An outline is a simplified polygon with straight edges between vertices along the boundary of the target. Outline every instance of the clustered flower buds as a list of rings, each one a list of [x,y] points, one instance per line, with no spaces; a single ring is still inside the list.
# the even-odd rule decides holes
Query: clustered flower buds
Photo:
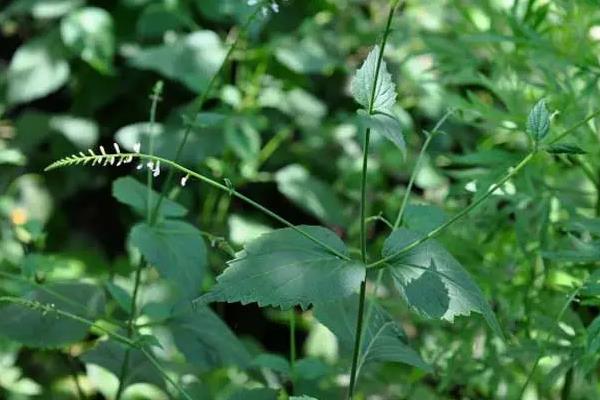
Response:
[[[263,15],[263,16],[267,16],[270,10],[274,13],[278,13],[279,11],[279,4],[274,0],[247,0],[247,5],[252,7],[261,4],[261,11]]]

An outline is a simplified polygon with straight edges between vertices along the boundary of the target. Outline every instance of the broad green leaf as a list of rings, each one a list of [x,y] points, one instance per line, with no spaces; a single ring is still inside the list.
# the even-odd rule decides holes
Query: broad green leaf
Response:
[[[0,336],[4,336],[30,347],[55,348],[78,342],[86,337],[89,327],[85,324],[56,314],[26,307],[21,305],[12,304],[0,308]],[[87,319],[94,320],[104,308],[104,295],[102,289],[93,285],[78,283],[56,283],[45,285],[26,294],[26,298]]]
[[[280,41],[277,46],[275,52],[275,56],[277,60],[291,70],[300,74],[326,73],[334,68],[336,62],[319,41],[314,38],[309,37],[298,41],[292,38],[286,38]]]
[[[409,305],[413,309],[423,316],[431,318],[441,318],[452,322],[456,316],[467,315],[474,311],[482,314],[490,326],[501,337],[502,332],[494,314],[478,287],[456,259],[446,250],[434,240],[429,240],[422,244],[388,262],[390,272],[397,288]],[[403,228],[396,230],[386,239],[382,253],[384,257],[395,254],[408,245],[419,239],[422,235]]]
[[[259,355],[253,360],[252,364],[258,367],[267,368],[280,373],[284,375],[289,376],[291,371],[290,364],[287,359],[280,355],[276,354],[263,353]]]
[[[403,224],[412,231],[424,234],[426,234],[445,223],[448,219],[448,218],[444,211],[438,207],[430,205],[407,205],[403,218]]]
[[[153,227],[145,223],[136,224],[130,234],[130,240],[133,245],[138,248],[146,260],[158,269],[162,277],[170,281],[177,289],[180,296],[185,299],[191,298],[198,294],[207,264],[207,252],[201,232],[187,222],[166,220],[156,223]]]
[[[164,126],[159,123],[151,124],[147,122],[141,122],[137,123],[134,123],[120,128],[115,134],[115,139],[122,149],[128,151],[134,151],[134,145],[140,143],[142,147],[142,150],[147,149],[151,137],[153,137],[155,141],[163,135],[165,130]]]
[[[177,39],[172,43],[147,48],[136,51],[130,58],[129,62],[133,67],[155,71],[166,77],[179,81],[192,91],[197,92],[205,90],[210,80],[219,68],[226,54],[226,50],[218,36],[212,31],[205,30],[195,32]]]
[[[544,139],[547,135],[549,131],[550,125],[550,114],[546,106],[545,100],[541,99],[535,104],[528,117],[527,124],[527,132],[533,140],[535,142],[539,142]]]
[[[226,144],[242,161],[256,161],[260,152],[261,146],[261,138],[259,133],[255,126],[247,119],[237,118],[229,118],[224,129]]]
[[[588,218],[580,216],[574,216],[565,221],[564,228],[570,230],[581,232],[587,232],[595,236],[600,236],[600,218]]]
[[[391,76],[387,70],[386,64],[382,59],[380,66],[378,75],[377,72],[377,62],[380,50],[380,48],[377,44],[368,55],[362,66],[357,71],[351,82],[351,91],[355,100],[367,110],[380,111],[388,111],[395,104],[396,98],[396,88],[392,81]],[[373,103],[371,108],[371,97],[374,89],[374,94]],[[377,74],[377,86],[373,85]]]
[[[64,59],[62,46],[57,34],[47,34],[46,36],[30,40],[17,49],[10,62],[6,76],[8,84],[6,99],[10,103],[23,103],[43,97],[57,90],[67,82],[70,74],[69,63]]]
[[[396,145],[401,151],[404,157],[406,153],[406,144],[402,132],[402,128],[399,120],[395,116],[390,113],[377,113],[369,115],[368,113],[363,110],[359,110],[358,113],[362,122],[375,133],[382,135]]]
[[[115,50],[115,41],[113,29],[113,21],[111,15],[106,10],[96,7],[84,7],[72,12],[61,20],[61,34],[64,44],[74,53],[102,73],[109,73],[112,69],[112,61]]]
[[[572,154],[570,155],[586,154],[587,152],[578,146],[574,144],[570,144],[564,143],[566,144],[557,144],[547,147],[546,151],[551,154]]]
[[[113,298],[122,309],[128,313],[131,313],[131,297],[127,291],[120,286],[112,282],[108,281],[105,284],[107,290]]]
[[[0,149],[0,165],[12,165],[21,166],[25,165],[27,160],[24,154],[20,151],[16,149],[4,148],[6,149]]]
[[[146,186],[132,177],[127,176],[116,179],[113,183],[112,190],[113,195],[119,202],[131,206],[139,215],[146,216],[148,212],[148,191]],[[167,218],[172,217],[180,217],[187,214],[187,209],[178,203],[167,198],[164,198],[161,204],[160,215]],[[152,190],[150,198],[151,210],[153,210],[160,196],[156,191]]]
[[[97,142],[99,135],[99,130],[97,124],[92,120],[77,117],[69,115],[55,115],[50,118],[49,123],[50,128],[60,133],[75,145],[78,149],[83,150],[93,147]]]
[[[244,346],[229,328],[213,311],[206,307],[201,307],[182,314],[175,313],[175,317],[168,320],[167,325],[172,333],[178,348],[185,356],[188,362],[204,370],[225,366],[237,366],[243,369],[250,364],[251,358]]]
[[[600,349],[600,315],[591,322],[587,328],[587,350],[586,350],[588,354],[597,354]]]
[[[126,380],[125,387],[137,383],[150,383],[162,388],[165,387],[164,379],[154,366],[139,349],[131,349],[120,343],[109,341],[103,341],[96,346],[83,354],[80,358],[84,363],[97,365],[109,371],[117,377],[119,377],[124,359],[128,350],[130,351],[129,368]]]
[[[290,400],[318,400],[316,398],[304,395],[300,396],[293,396],[288,399]]]
[[[237,254],[235,259],[229,262],[229,267],[217,278],[217,282],[211,291],[200,298],[199,302],[208,302],[219,301],[249,303],[255,302],[262,306],[276,306],[286,309],[299,304],[304,310],[311,304],[328,301],[345,297],[357,291],[365,275],[365,267],[356,262],[342,259],[293,229],[287,228],[270,232],[247,244],[242,251]],[[312,226],[297,226],[303,231],[326,244],[341,254],[347,255],[348,251],[345,245],[333,232],[322,227]]]
[[[256,238],[265,233],[271,232],[272,228],[257,221],[251,220],[240,214],[231,214],[228,220],[229,237],[232,242],[240,245]]]
[[[162,3],[151,3],[143,10],[138,19],[136,26],[137,33],[141,36],[147,38],[161,38],[168,30],[177,30],[185,26],[185,18],[176,7]]]
[[[328,376],[331,372],[332,368],[326,362],[319,358],[313,357],[308,357],[296,361],[294,372],[295,376],[299,379],[304,380],[316,380]]]
[[[344,226],[347,220],[342,202],[332,190],[329,185],[314,177],[302,166],[295,164],[286,167],[278,171],[275,176],[279,191],[299,207],[316,217],[325,224],[333,225]]]
[[[367,302],[365,309],[364,329],[361,354],[359,361],[360,366],[370,362],[381,362],[385,361],[405,363],[427,371],[431,370],[418,353],[408,345],[406,337],[401,328],[383,308],[374,302]],[[315,315],[318,320],[332,331],[338,338],[343,346],[349,351],[353,348],[358,308],[358,296],[352,296],[342,300],[315,304]]]

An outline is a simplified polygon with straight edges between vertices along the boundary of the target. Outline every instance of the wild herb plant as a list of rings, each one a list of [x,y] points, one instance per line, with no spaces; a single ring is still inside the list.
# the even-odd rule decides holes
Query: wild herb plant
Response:
[[[177,398],[274,399],[316,393],[304,385],[309,376],[336,376],[313,359],[298,359],[296,334],[310,314],[334,334],[349,360],[338,373],[349,379],[342,382],[348,399],[360,399],[369,365],[397,363],[416,367],[395,371],[408,381],[423,381],[441,398],[526,398],[541,366],[548,370],[547,355],[565,360],[552,369],[551,379],[561,378],[560,397],[569,399],[581,379],[593,379],[597,359],[599,318],[578,326],[570,312],[580,299],[593,305],[598,293],[598,276],[583,268],[569,280],[551,263],[574,262],[594,263],[598,259],[595,220],[582,217],[565,220],[557,205],[565,191],[545,187],[559,182],[541,182],[544,169],[564,165],[577,168],[599,190],[598,174],[578,142],[563,139],[587,128],[599,111],[587,115],[589,107],[562,122],[564,102],[531,89],[517,98],[509,84],[493,86],[485,76],[465,77],[471,71],[464,60],[477,60],[478,54],[462,57],[476,40],[501,42],[507,38],[471,35],[439,48],[445,37],[422,35],[442,62],[439,69],[490,87],[508,108],[489,106],[483,94],[448,99],[451,108],[423,136],[420,151],[410,152],[397,104],[402,82],[397,87],[384,59],[396,55],[387,45],[399,12],[400,1],[392,0],[380,41],[374,45],[350,81],[350,92],[360,109],[347,119],[357,123],[361,130],[359,191],[352,223],[335,214],[335,207],[321,208],[308,200],[303,205],[326,226],[302,225],[271,209],[241,189],[247,178],[261,180],[258,167],[290,133],[286,127],[264,147],[261,160],[249,162],[239,177],[212,159],[210,168],[192,168],[182,159],[185,152],[203,151],[192,141],[197,131],[215,128],[224,131],[223,116],[206,107],[231,62],[255,56],[250,49],[239,50],[255,21],[279,10],[275,2],[250,2],[253,7],[198,96],[184,113],[184,129],[169,158],[161,154],[155,140],[161,101],[171,87],[159,81],[152,91],[145,140],[90,149],[61,159],[47,167],[47,171],[69,166],[126,167],[145,174],[146,185],[128,176],[113,182],[113,196],[136,213],[141,221],[129,229],[128,242],[135,267],[129,285],[113,275],[100,286],[91,282],[44,282],[45,277],[24,262],[23,275],[0,272],[12,285],[28,287],[26,297],[4,296],[0,334],[32,348],[66,348],[85,363],[109,369],[117,378],[112,396],[120,400],[134,383],[146,382],[171,391]],[[445,127],[457,123],[508,131],[518,146],[514,153],[493,154],[495,141],[486,144],[488,150],[469,152],[468,144],[458,157],[447,148],[446,162],[493,169],[490,174],[464,186],[475,194],[454,193],[470,200],[446,203],[455,212],[449,218],[413,201],[412,190],[429,165],[429,147],[446,140]],[[222,302],[255,303],[268,310],[281,308],[289,325],[289,359],[249,350],[208,305]],[[231,201],[250,206],[283,227],[244,242],[241,251],[219,236]],[[531,271],[516,271],[520,289],[508,292],[502,269],[482,273],[498,286],[484,293],[494,302],[490,307],[482,290],[458,260],[466,258],[463,253],[478,245],[495,249],[474,256],[479,272],[507,253],[518,253],[532,264]],[[457,317],[481,314],[492,331],[490,336],[474,323],[464,332],[445,324],[418,350],[393,311],[397,304],[407,304],[413,320],[454,321]],[[508,19],[516,31],[525,31],[514,47],[538,45],[536,34],[549,10],[532,2],[516,2]],[[206,203],[215,203],[214,191],[221,191],[216,222],[207,233],[185,219],[187,211],[176,198],[196,189]],[[401,197],[368,180],[385,173],[371,168],[374,151],[391,149],[393,167],[406,173],[408,181]],[[204,372],[233,365],[240,369],[226,378],[235,382],[243,372],[267,387],[231,392],[220,378],[205,378]],[[218,253],[230,260],[215,281],[207,284],[208,257]],[[493,369],[499,376],[484,381],[498,384],[493,390],[478,381],[463,385],[462,371],[470,371],[469,378],[488,374]],[[477,7],[466,8],[454,1],[456,10],[465,11],[468,29],[483,23]],[[550,321],[538,317],[550,290],[562,294],[568,286],[566,299],[554,295],[549,302]],[[297,190],[323,194],[322,183],[304,179]],[[303,173],[293,165],[276,174],[280,181]],[[370,223],[381,225],[382,244],[369,234]],[[107,67],[84,51],[81,58],[101,69]],[[507,318],[522,300],[526,315]],[[465,217],[489,207],[485,221]],[[454,230],[457,234],[452,246],[438,238]],[[540,393],[551,393],[550,384],[537,377]],[[517,240],[498,227],[514,223]],[[42,235],[29,242],[39,252],[43,251]],[[392,213],[380,211],[382,197],[391,203]],[[452,177],[461,182],[472,171],[459,171]],[[477,353],[483,339],[487,345],[486,359]],[[80,399],[86,392],[73,373]],[[338,397],[339,391],[329,390],[320,399]],[[402,392],[408,398],[426,398],[418,392]],[[583,208],[576,202],[568,209],[570,215]],[[506,378],[518,377],[503,394]],[[406,159],[414,160],[412,171],[406,171]],[[166,175],[159,192],[154,183]],[[600,195],[592,208],[600,213]],[[381,137],[387,145],[372,148]],[[555,238],[570,240],[569,249]],[[511,74],[499,68],[489,74]],[[253,145],[251,139],[233,149]],[[383,384],[372,393],[386,393]],[[207,206],[200,219],[211,216]],[[528,114],[527,118],[514,118],[519,112]],[[542,293],[541,306],[533,298]],[[396,291],[389,294],[388,280]],[[85,340],[85,350],[75,347]],[[434,354],[424,348],[439,347]],[[385,398],[398,398],[392,391]]]

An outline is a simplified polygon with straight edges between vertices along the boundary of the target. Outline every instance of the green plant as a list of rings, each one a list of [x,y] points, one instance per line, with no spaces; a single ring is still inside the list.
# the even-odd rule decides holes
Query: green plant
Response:
[[[15,130],[30,133],[39,123],[61,133],[60,139],[16,138],[17,153],[4,150],[0,134],[0,160],[18,168],[28,154],[36,154],[37,167],[56,154],[76,153],[49,164],[45,178],[78,194],[109,173],[113,198],[124,205],[118,217],[127,233],[126,246],[111,260],[106,249],[86,256],[73,252],[95,248],[87,241],[74,245],[65,239],[79,236],[74,223],[31,221],[14,188],[27,194],[33,185],[10,184],[0,199],[0,214],[9,218],[0,224],[0,335],[0,353],[21,355],[22,360],[1,361],[16,378],[0,380],[0,389],[40,392],[27,378],[27,357],[42,357],[37,348],[48,349],[43,365],[67,361],[68,378],[55,379],[47,394],[63,390],[82,399],[90,395],[89,382],[108,369],[103,397],[122,399],[138,394],[145,398],[244,399],[381,398],[555,398],[592,399],[597,394],[598,274],[593,274],[598,258],[600,180],[595,156],[597,103],[593,98],[597,66],[565,43],[592,46],[564,27],[596,13],[583,4],[516,2],[508,8],[494,2],[448,1],[440,18],[433,6],[390,1],[358,4],[335,0],[308,4],[287,1],[280,11],[270,0],[239,7],[232,1],[170,2],[124,7],[139,14],[140,49],[132,45],[132,36],[115,29],[119,14],[73,4],[59,18],[60,33],[26,43],[9,76],[7,115],[23,113]],[[128,125],[95,146],[93,125],[73,117],[23,111],[16,107],[57,88],[73,75],[72,88],[94,75],[124,74],[118,57],[126,57],[128,67],[161,75],[148,100],[126,97],[146,114],[147,122]],[[259,343],[232,319],[230,306],[222,303],[257,304],[273,326],[289,326]],[[55,55],[60,61],[31,73],[51,76],[44,85],[25,85],[18,72],[27,53]],[[29,8],[20,4],[2,13],[0,21],[11,21]],[[296,33],[288,32],[292,15],[300,9],[305,20]],[[350,64],[354,72],[347,89],[354,103],[340,87]],[[145,184],[129,175],[115,179],[111,174],[141,170]],[[206,26],[228,32],[228,48]],[[134,119],[98,116],[98,120],[129,124]],[[477,318],[461,318],[479,313],[491,328],[491,336]],[[244,310],[253,324],[262,325],[248,305]],[[61,53],[60,42],[83,67]],[[91,199],[77,197],[77,208],[83,208]],[[137,93],[153,81],[136,82]],[[367,52],[361,49],[379,38],[379,43]],[[288,357],[275,344],[283,340]],[[434,128],[411,136],[425,125]]]

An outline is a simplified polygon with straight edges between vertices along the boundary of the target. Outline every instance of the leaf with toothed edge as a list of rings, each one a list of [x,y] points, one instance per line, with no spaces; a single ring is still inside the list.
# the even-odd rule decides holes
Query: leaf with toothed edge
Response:
[[[395,104],[396,98],[396,89],[391,76],[387,70],[386,64],[382,59],[379,69],[379,73],[377,73],[377,63],[380,51],[380,48],[377,44],[370,52],[362,65],[357,71],[351,82],[351,91],[355,100],[367,110],[380,111],[387,111]],[[373,103],[371,106],[371,98],[374,89],[374,94]],[[374,82],[377,74],[377,82],[374,88]]]
[[[357,292],[365,275],[365,267],[357,262],[343,259],[291,228],[286,228],[267,233],[248,243],[235,259],[229,262],[229,267],[217,278],[217,282],[211,291],[196,300],[198,305],[216,301],[251,303],[256,302],[260,306],[274,306],[286,309],[299,304],[304,310],[311,304],[343,298]],[[309,234],[344,255],[348,255],[348,250],[345,245],[335,233],[325,228],[316,226],[298,226],[297,228]]]
[[[393,259],[388,262],[388,270],[391,274],[395,284],[401,294],[410,306],[418,313],[429,318],[440,318],[452,322],[456,316],[467,315],[474,311],[482,314],[495,333],[502,337],[502,331],[494,314],[477,285],[454,257],[438,243],[433,240],[429,240],[424,243]],[[403,248],[418,240],[422,235],[403,228],[396,230],[386,239],[382,253],[386,257],[397,253]]]

